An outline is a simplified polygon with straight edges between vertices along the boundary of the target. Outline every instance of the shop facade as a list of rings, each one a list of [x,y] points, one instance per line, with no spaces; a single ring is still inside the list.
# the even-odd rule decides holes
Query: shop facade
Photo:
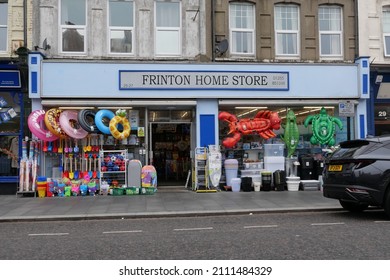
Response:
[[[335,128],[335,143],[345,140],[365,137],[367,133],[367,104],[370,94],[369,68],[368,59],[364,57],[357,59],[355,63],[341,64],[256,64],[222,63],[186,64],[174,63],[120,63],[96,61],[83,61],[71,62],[47,60],[39,53],[30,53],[29,58],[29,95],[32,105],[32,111],[44,109],[58,108],[62,110],[110,110],[114,112],[118,109],[125,109],[130,119],[131,129],[130,137],[123,141],[110,140],[108,135],[96,142],[107,149],[125,149],[131,158],[140,160],[143,165],[152,165],[156,167],[160,186],[176,184],[184,186],[188,173],[192,167],[195,148],[211,145],[220,145],[227,136],[226,121],[217,119],[222,110],[239,118],[253,118],[259,110],[267,110],[278,113],[283,123],[288,109],[294,109],[298,117],[301,139],[300,148],[305,149],[315,148],[309,142],[312,128],[303,126],[303,117],[309,114],[317,114],[323,106],[330,115],[341,118],[343,129]],[[243,137],[232,150],[244,150],[243,144],[250,143],[262,145],[268,143],[279,143],[283,128],[274,131],[277,137],[266,140],[257,134]],[[57,175],[58,157],[54,155],[44,154],[41,174],[49,177]],[[245,146],[249,150],[244,156],[251,158],[261,157],[255,147]],[[221,148],[226,156],[229,149]],[[89,143],[80,139],[78,144]]]

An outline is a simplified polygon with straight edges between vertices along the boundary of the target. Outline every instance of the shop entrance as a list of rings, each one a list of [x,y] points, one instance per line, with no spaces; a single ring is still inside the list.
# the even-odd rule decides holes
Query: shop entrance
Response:
[[[191,151],[191,123],[179,123],[165,122],[153,123],[150,123],[150,144],[153,157],[151,160],[151,164],[155,167],[157,172],[158,186],[184,186],[187,178],[188,172],[191,168],[190,149]]]

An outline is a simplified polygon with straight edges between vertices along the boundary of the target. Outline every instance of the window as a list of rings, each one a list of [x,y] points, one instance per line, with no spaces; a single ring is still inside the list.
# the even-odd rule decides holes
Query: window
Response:
[[[254,50],[255,32],[254,28],[255,23],[254,14],[254,5],[245,3],[235,3],[230,5],[229,17],[230,23],[231,52],[233,54],[254,54]]]
[[[275,36],[276,56],[298,56],[299,44],[299,13],[298,6],[294,5],[275,5]]]
[[[342,12],[341,7],[331,6],[320,6],[319,9],[319,34],[320,52],[320,56],[325,57],[336,57],[334,56],[342,57]]]
[[[156,25],[155,30],[156,30],[155,39],[155,54],[158,56],[177,56],[181,54],[181,21],[180,2],[164,2],[156,1],[156,8],[155,21]]]
[[[133,53],[133,38],[134,16],[133,1],[127,0],[122,1],[114,0],[110,0],[109,3],[109,45],[110,43],[109,49],[111,53],[118,53],[129,54]]]
[[[1,1],[0,4],[0,52],[4,52],[7,51],[7,36],[8,38],[7,32],[8,8],[8,1]]]
[[[61,36],[60,36],[62,52],[84,53],[86,49],[86,0],[61,0],[60,24]]]
[[[383,7],[383,20],[382,18],[383,32],[384,50],[385,57],[386,56],[390,56],[390,6],[385,6],[387,7]]]

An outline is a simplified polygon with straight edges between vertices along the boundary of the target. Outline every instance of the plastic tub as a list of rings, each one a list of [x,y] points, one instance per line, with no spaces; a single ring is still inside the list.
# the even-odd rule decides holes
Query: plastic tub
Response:
[[[233,178],[231,179],[231,183],[232,191],[235,192],[240,192],[241,183],[241,179],[239,178]]]

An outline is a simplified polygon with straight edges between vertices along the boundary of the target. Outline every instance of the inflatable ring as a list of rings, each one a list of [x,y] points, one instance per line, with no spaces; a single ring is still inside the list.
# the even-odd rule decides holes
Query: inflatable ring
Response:
[[[107,118],[110,122],[111,120],[111,119],[115,117],[115,115],[112,111],[103,109],[105,110],[100,110],[96,113],[95,118],[95,123],[97,127],[102,133],[107,134],[111,134],[109,127],[103,123],[103,119]]]
[[[41,140],[50,142],[54,141],[58,139],[58,137],[48,130],[44,129],[41,125],[41,122],[44,120],[46,112],[43,110],[36,110],[32,112],[31,112],[28,118],[28,126],[30,130],[35,136]]]
[[[67,135],[75,139],[80,139],[85,138],[88,134],[88,132],[83,129],[80,125],[77,120],[78,112],[74,110],[64,110],[60,115],[59,120],[61,127],[65,132]]]
[[[94,111],[87,109],[83,109],[78,112],[77,119],[81,127],[86,131],[90,133],[96,133],[100,132],[97,127],[95,123],[95,117],[96,113]]]
[[[45,122],[46,126],[50,132],[51,132],[55,135],[60,138],[65,138],[68,136],[67,135],[63,130],[60,125],[59,120],[60,115],[62,112],[62,110],[57,108],[53,108],[49,110],[48,110],[45,115]]]
[[[128,138],[130,134],[130,124],[127,118],[125,117],[118,116],[114,116],[114,118],[112,118],[109,125],[109,129],[114,138],[122,140]],[[119,124],[122,124],[123,128],[122,132],[121,133],[118,129]]]

